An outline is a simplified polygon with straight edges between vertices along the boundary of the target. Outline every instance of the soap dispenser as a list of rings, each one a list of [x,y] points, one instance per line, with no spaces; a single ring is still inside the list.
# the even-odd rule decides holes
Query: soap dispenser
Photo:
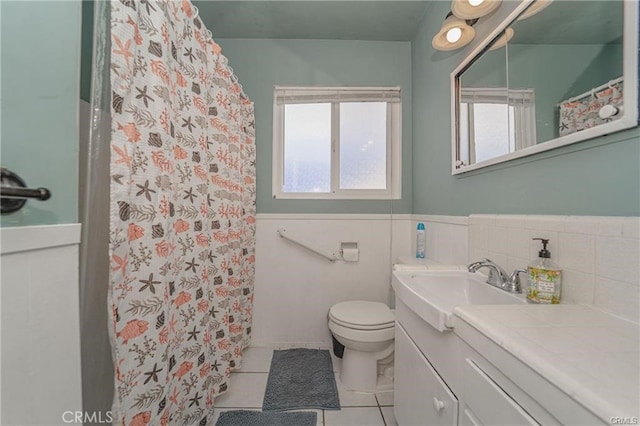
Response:
[[[556,304],[560,303],[561,291],[561,269],[551,259],[551,253],[547,249],[548,239],[538,238],[533,238],[533,240],[541,240],[543,247],[539,252],[539,257],[531,262],[528,266],[529,284],[527,295],[527,299],[529,303],[552,304]]]

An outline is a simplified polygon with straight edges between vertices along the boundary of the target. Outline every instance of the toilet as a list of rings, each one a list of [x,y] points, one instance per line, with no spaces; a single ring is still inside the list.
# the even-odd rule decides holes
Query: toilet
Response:
[[[380,302],[362,301],[347,301],[333,305],[329,311],[328,320],[328,325],[335,339],[345,347],[340,375],[340,380],[344,387],[350,390],[365,392],[373,392],[377,391],[378,369],[378,361],[388,361],[393,354],[394,348],[395,319],[393,311],[386,305]]]

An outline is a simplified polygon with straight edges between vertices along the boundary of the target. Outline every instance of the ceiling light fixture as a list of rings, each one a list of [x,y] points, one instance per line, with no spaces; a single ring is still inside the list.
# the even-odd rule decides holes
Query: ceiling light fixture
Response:
[[[503,47],[511,40],[515,33],[516,32],[510,27],[505,29],[501,35],[501,36],[497,38],[495,42],[494,42],[488,50],[493,51],[499,49]]]
[[[462,36],[462,31],[459,27],[456,27],[449,29],[446,34],[446,38],[449,43],[454,43],[458,41]]]
[[[475,35],[475,31],[472,27],[478,20],[478,19],[491,13],[500,6],[502,0],[452,0],[452,9],[447,15],[439,31],[432,39],[432,45],[436,50],[445,51],[454,50],[462,47],[470,43],[473,39]],[[502,46],[513,36],[513,30],[509,33],[505,34],[507,37]],[[540,1],[553,1],[551,0],[537,0]],[[498,40],[496,44],[502,41]]]
[[[453,0],[451,10],[456,17],[467,20],[469,19],[473,19],[485,16],[489,14],[499,7],[502,0]]]
[[[534,15],[540,12],[551,4],[553,0],[536,0],[516,19],[519,20],[523,20],[529,18]]]
[[[464,20],[457,17],[451,12],[449,12],[438,33],[432,38],[432,45],[436,50],[444,51],[455,50],[468,44],[475,37],[475,30],[471,27],[478,20]]]

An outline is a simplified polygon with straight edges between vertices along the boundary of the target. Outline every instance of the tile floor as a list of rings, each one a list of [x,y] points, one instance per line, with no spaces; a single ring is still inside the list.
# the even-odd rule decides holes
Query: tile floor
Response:
[[[319,425],[326,426],[396,426],[393,410],[393,392],[382,392],[375,394],[368,394],[349,391],[343,388],[339,379],[340,360],[332,355],[334,369],[342,409],[338,411],[326,410],[316,410]],[[229,391],[215,400],[215,422],[221,412],[232,409],[261,410],[269,369],[274,348],[256,347],[247,348],[244,353],[242,368],[232,373]]]

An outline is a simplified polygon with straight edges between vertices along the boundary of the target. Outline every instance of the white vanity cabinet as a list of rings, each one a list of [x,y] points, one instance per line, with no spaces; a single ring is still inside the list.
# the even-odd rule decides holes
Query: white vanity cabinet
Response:
[[[460,424],[473,425],[537,425],[538,423],[510,396],[470,358],[465,358],[463,368],[463,386],[461,392],[464,401]]]
[[[401,301],[397,300],[396,313],[394,411],[399,426],[446,425],[516,425],[557,424],[560,423],[452,331],[439,332],[424,321]]]
[[[637,422],[640,412],[640,392],[638,388],[639,325],[586,305],[527,305],[522,298],[504,299],[506,293],[488,285],[467,271],[427,271],[420,272],[394,272],[393,287],[396,293],[395,416],[401,426],[440,424],[453,425],[600,425],[615,422]]]
[[[400,364],[411,367],[396,369],[395,379],[395,411],[396,419],[399,425],[457,425],[458,403],[457,399],[400,325],[396,327],[395,354],[396,365]]]

